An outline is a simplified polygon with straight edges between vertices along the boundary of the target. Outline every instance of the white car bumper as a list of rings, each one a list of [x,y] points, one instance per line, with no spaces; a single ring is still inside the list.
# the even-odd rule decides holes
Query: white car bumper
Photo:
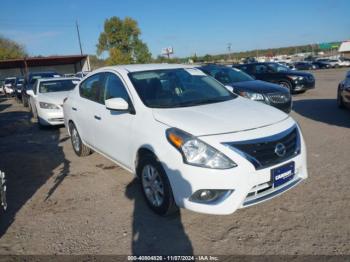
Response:
[[[62,108],[58,109],[43,109],[39,108],[38,111],[38,117],[41,125],[63,125],[64,123],[64,119],[63,110]]]
[[[5,87],[5,91],[7,94],[11,94],[15,91],[13,89],[9,87]]]

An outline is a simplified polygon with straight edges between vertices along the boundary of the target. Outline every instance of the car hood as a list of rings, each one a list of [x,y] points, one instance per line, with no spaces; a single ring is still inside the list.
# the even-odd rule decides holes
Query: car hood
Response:
[[[71,91],[64,91],[60,92],[57,92],[41,93],[38,99],[40,102],[44,102],[51,103],[58,105],[62,105],[63,103],[64,98],[68,97],[68,96]]]
[[[258,80],[255,80],[251,81],[247,81],[237,82],[230,84],[234,89],[234,91],[238,90],[239,91],[244,91],[262,93],[275,93],[280,92],[289,93],[288,89],[280,86],[279,85],[267,82]]]
[[[249,99],[238,97],[235,99],[218,103],[188,107],[165,109],[153,109],[153,115],[156,120],[169,126],[178,128],[191,134],[196,136],[211,135],[236,132],[260,128],[261,127],[268,126],[281,121],[289,117],[289,116],[281,111],[262,103],[249,100]]]

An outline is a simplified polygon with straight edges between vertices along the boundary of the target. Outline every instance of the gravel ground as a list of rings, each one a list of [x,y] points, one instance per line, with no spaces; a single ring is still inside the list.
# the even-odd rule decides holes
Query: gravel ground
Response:
[[[40,130],[31,120],[30,114],[19,104],[10,99],[0,98],[0,169],[6,172],[8,183],[8,210],[0,215],[0,254],[191,254],[328,254],[350,254],[350,197],[348,191],[350,187],[350,111],[344,111],[337,108],[335,99],[338,82],[344,77],[346,69],[322,70],[313,73],[317,80],[316,89],[295,96],[293,116],[302,126],[308,150],[309,179],[292,190],[273,200],[248,208],[239,210],[232,215],[224,216],[203,215],[181,209],[181,215],[164,218],[156,216],[147,208],[139,189],[139,183],[127,172],[96,153],[84,158],[78,158],[74,153],[64,127]]]

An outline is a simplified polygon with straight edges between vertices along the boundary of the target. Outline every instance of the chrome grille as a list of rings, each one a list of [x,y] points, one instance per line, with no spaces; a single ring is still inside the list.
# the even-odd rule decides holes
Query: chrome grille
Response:
[[[266,96],[270,102],[275,103],[280,103],[278,104],[286,103],[290,101],[291,97],[289,93],[268,93],[270,94],[266,94]]]
[[[240,154],[248,160],[254,165],[256,169],[262,169],[276,164],[281,163],[297,155],[300,153],[300,137],[298,131],[296,127],[293,128],[279,134],[272,136],[254,140],[249,141],[237,142],[229,142],[224,144],[228,146],[235,151]],[[285,151],[283,155],[276,153],[277,145],[281,144],[285,147]]]

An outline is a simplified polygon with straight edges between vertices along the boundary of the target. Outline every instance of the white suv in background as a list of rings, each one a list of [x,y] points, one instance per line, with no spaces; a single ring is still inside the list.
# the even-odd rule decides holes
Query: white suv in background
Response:
[[[240,208],[250,206],[272,198],[295,186],[307,177],[306,150],[300,129],[295,121],[288,115],[272,107],[237,96],[228,91],[224,86],[198,69],[183,65],[152,64],[105,67],[93,72],[76,86],[63,105],[65,124],[69,131],[74,150],[78,156],[88,156],[93,149],[139,177],[142,190],[149,206],[158,214],[163,215],[182,207],[199,212],[215,214],[229,214]]]

